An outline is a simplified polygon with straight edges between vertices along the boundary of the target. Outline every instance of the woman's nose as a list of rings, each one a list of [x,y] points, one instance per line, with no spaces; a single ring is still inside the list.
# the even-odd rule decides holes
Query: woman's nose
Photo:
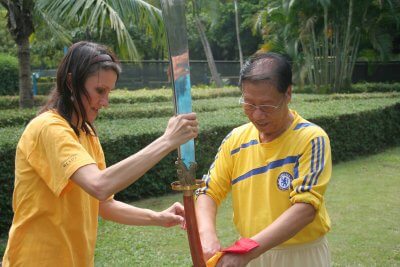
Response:
[[[103,96],[100,101],[101,101],[100,103],[102,107],[106,107],[106,109],[109,105],[109,98],[108,94],[104,96]]]

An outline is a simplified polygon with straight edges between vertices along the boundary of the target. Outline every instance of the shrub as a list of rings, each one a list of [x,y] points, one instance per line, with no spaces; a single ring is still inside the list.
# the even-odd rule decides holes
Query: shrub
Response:
[[[357,93],[378,92],[400,92],[400,83],[381,83],[377,82],[379,83],[358,83],[352,84],[350,88],[347,88],[349,89],[340,93]],[[294,85],[293,87],[293,91],[297,93],[313,94],[318,93],[323,93],[321,92],[316,92],[311,85],[305,85],[302,89],[298,86]]]
[[[356,93],[363,92],[400,92],[400,83],[358,83],[352,85],[352,89],[351,91]]]
[[[54,77],[39,77],[37,80],[37,95],[48,95],[50,92],[55,86],[56,82],[56,78]]]
[[[18,94],[19,74],[18,59],[10,55],[0,53],[0,95],[16,95]]]
[[[346,160],[358,156],[377,152],[391,146],[400,144],[400,103],[399,99],[386,98],[332,100],[320,102],[295,101],[294,105],[301,115],[324,128],[330,137],[334,162]],[[167,123],[168,117],[157,117],[159,118],[125,119],[116,119],[100,121],[96,124],[100,134],[100,138],[106,157],[108,166],[135,153],[162,134]],[[218,110],[206,112],[198,114],[200,125],[200,133],[196,141],[196,159],[198,166],[197,176],[199,177],[206,172],[213,159],[221,141],[232,128],[245,123],[247,119],[240,108],[223,108]],[[15,147],[24,127],[0,128],[0,233],[4,234],[9,228],[12,216],[11,204],[14,178],[14,167]],[[159,195],[171,191],[169,184],[176,179],[176,172],[174,164],[176,153],[172,153],[146,173],[139,181],[116,195],[116,199],[125,200],[132,200],[144,197]]]
[[[97,121],[126,118],[149,118],[164,117],[169,114],[172,115],[174,112],[172,101],[167,102],[130,104],[123,103],[117,104],[113,104],[107,109],[101,110]],[[37,115],[38,108],[34,108],[32,109],[5,109],[0,112],[0,128],[15,126],[20,125],[24,125]],[[221,108],[231,108],[238,107],[237,98],[227,97],[222,99],[203,99],[194,101],[193,110],[196,112],[205,112],[214,111]]]
[[[19,97],[17,96],[0,96],[0,110],[9,109],[18,109],[19,107]],[[46,101],[47,100],[47,96],[41,95],[36,95],[38,96],[34,96],[34,106],[39,106],[43,105]]]
[[[132,91],[120,89],[115,89],[110,95],[110,100],[111,106],[115,106],[112,104],[119,104],[123,103],[128,104],[144,103],[165,102],[172,103],[172,89],[153,89],[151,90],[143,89]],[[192,93],[193,100],[204,99],[212,99],[220,97],[239,97],[241,93],[237,88],[227,87],[228,88],[211,89],[193,88]],[[17,108],[19,107],[18,96],[0,96],[0,110]],[[44,104],[48,96],[44,94],[35,96],[35,106],[39,106]],[[46,88],[41,89],[39,84],[38,86],[39,93]],[[55,84],[52,82],[46,82],[49,86]]]

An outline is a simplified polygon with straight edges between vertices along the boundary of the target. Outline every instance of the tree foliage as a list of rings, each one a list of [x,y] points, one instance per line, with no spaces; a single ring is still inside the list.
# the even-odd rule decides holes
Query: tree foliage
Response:
[[[214,24],[209,28],[208,33],[210,37],[210,42],[217,59],[220,60],[239,60],[238,46],[236,41],[235,24],[235,14],[234,5],[232,1],[225,2],[220,2],[218,6],[219,14],[218,22]],[[252,32],[254,14],[261,8],[259,1],[252,0],[250,1],[239,1],[238,6],[240,18],[239,17],[240,25],[240,36],[243,53],[244,56],[247,57],[255,53],[258,49],[262,41],[261,36],[258,32]]]
[[[20,69],[19,75],[20,93],[20,107],[25,108],[32,107],[33,103],[31,76],[30,45],[29,39],[34,32],[37,25],[46,25],[53,35],[66,44],[71,42],[70,32],[65,31],[63,25],[71,26],[76,24],[79,26],[85,25],[85,31],[98,31],[102,35],[104,28],[108,27],[115,32],[121,53],[127,55],[132,59],[137,59],[139,56],[136,46],[127,29],[127,25],[131,23],[138,25],[148,33],[154,36],[157,41],[152,43],[158,46],[165,44],[164,31],[162,26],[160,10],[154,7],[142,0],[131,0],[127,1],[117,0],[85,0],[71,1],[57,0],[53,1],[45,0],[17,0],[13,1],[5,0],[0,0],[0,4],[4,7],[7,13],[7,28],[17,46],[17,52]]]
[[[315,85],[316,91],[339,91],[349,86],[355,61],[358,57],[361,43],[361,49],[368,49],[378,54],[380,59],[386,59],[390,56],[393,33],[399,29],[399,3],[391,0],[382,1],[366,0],[351,0],[347,1],[329,0],[297,1],[293,0],[264,0],[263,3],[264,7],[258,15],[255,26],[263,35],[264,42],[263,49],[268,50],[284,51],[294,59],[296,72],[296,80],[301,83],[307,81]]]
[[[15,42],[12,39],[11,35],[7,29],[7,19],[6,17],[7,13],[3,6],[0,5],[0,53],[5,53],[15,55],[17,54]]]

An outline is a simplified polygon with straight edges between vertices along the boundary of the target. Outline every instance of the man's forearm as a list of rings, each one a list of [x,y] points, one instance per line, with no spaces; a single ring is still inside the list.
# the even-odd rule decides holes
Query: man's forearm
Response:
[[[217,206],[213,199],[206,195],[200,195],[196,202],[196,214],[198,225],[203,251],[203,255],[206,261],[207,260],[212,257],[215,253],[221,249],[219,240],[218,239],[216,231],[216,222]]]
[[[313,206],[309,204],[303,203],[297,203],[287,210],[270,225],[266,228],[251,238],[252,239],[261,245],[249,253],[250,258],[256,258],[262,254],[266,251],[274,247],[279,245],[288,240],[294,236],[301,230],[306,226],[313,221],[316,212]]]
[[[199,230],[200,235],[215,235],[216,237],[216,219],[217,207],[214,201],[209,196],[205,195],[201,195],[197,198],[196,205],[196,214]]]

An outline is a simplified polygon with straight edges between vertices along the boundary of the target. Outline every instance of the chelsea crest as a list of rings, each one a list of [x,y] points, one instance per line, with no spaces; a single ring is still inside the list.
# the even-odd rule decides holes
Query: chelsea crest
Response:
[[[281,172],[283,173],[280,173],[277,179],[277,185],[280,190],[284,191],[288,190],[291,185],[292,179],[293,181],[293,177],[290,173],[286,172]]]

